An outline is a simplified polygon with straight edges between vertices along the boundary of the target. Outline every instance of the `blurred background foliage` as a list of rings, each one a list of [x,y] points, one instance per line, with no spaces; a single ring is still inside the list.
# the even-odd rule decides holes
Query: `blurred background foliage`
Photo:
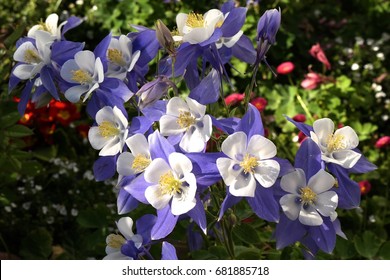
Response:
[[[116,226],[115,181],[95,182],[92,169],[98,154],[90,146],[86,137],[91,120],[87,117],[82,106],[54,104],[51,108],[29,108],[24,117],[17,114],[15,98],[19,89],[8,95],[8,78],[13,64],[12,57],[17,39],[26,34],[29,28],[55,11],[63,21],[72,14],[84,19],[82,25],[67,34],[67,40],[84,41],[87,49],[91,49],[111,31],[115,36],[133,31],[131,24],[153,28],[156,20],[161,19],[172,31],[175,26],[175,17],[178,12],[203,12],[219,6],[223,1],[93,0],[44,0],[24,0],[16,1],[0,0],[0,245],[1,258],[42,259],[75,259],[100,258],[104,256],[105,238]],[[245,34],[254,41],[258,19],[266,9],[280,7],[282,11],[282,25],[277,37],[277,44],[269,51],[267,59],[273,68],[285,61],[292,61],[296,68],[289,74],[276,77],[263,65],[258,76],[258,85],[252,96],[265,98],[261,110],[269,136],[278,146],[278,156],[293,160],[301,138],[294,126],[286,122],[283,115],[294,116],[305,113],[309,125],[312,121],[304,109],[305,105],[313,118],[328,117],[341,125],[350,125],[356,130],[360,138],[359,148],[379,169],[365,175],[355,175],[353,179],[362,183],[362,202],[360,208],[349,211],[338,211],[342,226],[349,240],[338,239],[333,255],[319,254],[318,259],[390,259],[390,212],[389,207],[390,169],[389,144],[378,145],[377,141],[383,136],[390,136],[389,116],[390,98],[389,60],[390,48],[390,31],[387,23],[390,15],[390,2],[383,0],[320,1],[308,0],[258,1],[236,1],[239,5],[248,7],[247,19],[243,29]],[[239,205],[226,216],[234,221],[232,229],[237,259],[299,259],[303,257],[299,243],[278,252],[271,237],[274,225],[255,218],[243,204]],[[181,258],[222,259],[230,257],[222,246],[212,243],[188,255],[186,238],[188,224],[182,224],[169,238],[180,240],[175,244]],[[249,80],[250,65],[234,60],[228,68],[234,88],[224,86],[225,95],[244,92]],[[331,65],[330,71],[307,52],[315,43],[320,43]],[[312,89],[305,89],[300,85],[310,70],[325,78]],[[244,112],[238,101],[233,107],[236,114]],[[141,208],[133,214],[139,216],[147,211]],[[151,67],[150,81],[156,74]],[[300,97],[305,104],[298,102]]]

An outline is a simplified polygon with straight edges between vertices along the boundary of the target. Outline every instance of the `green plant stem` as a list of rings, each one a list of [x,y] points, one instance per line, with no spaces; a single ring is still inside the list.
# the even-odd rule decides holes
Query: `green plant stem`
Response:
[[[235,259],[234,250],[234,245],[232,240],[231,229],[230,231],[227,225],[225,219],[223,219],[220,221],[220,225],[221,225],[224,242],[225,248],[226,248],[228,253],[231,258],[231,259]]]
[[[244,100],[245,110],[248,110],[248,106],[250,99],[250,97],[256,82],[256,77],[258,70],[259,64],[257,64],[254,68],[252,77],[250,85],[247,88],[245,92],[245,96]]]

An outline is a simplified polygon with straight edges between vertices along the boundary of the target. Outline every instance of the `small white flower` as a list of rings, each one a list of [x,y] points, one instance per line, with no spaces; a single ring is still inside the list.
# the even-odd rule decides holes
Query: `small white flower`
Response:
[[[132,40],[124,35],[122,35],[118,38],[112,38],[107,51],[108,67],[107,73],[107,77],[112,77],[117,78],[121,80],[125,79],[127,72],[129,72],[133,69],[141,54],[139,50],[133,53],[132,50]]]
[[[195,195],[197,188],[195,175],[191,172],[193,167],[191,161],[183,154],[174,152],[170,154],[168,159],[169,164],[161,158],[155,158],[145,171],[144,176],[146,181],[152,184],[145,190],[145,196],[148,202],[156,209],[162,209],[168,205],[171,200],[171,212],[175,215],[180,215],[186,213],[195,207],[196,203]]]
[[[379,60],[384,60],[385,58],[384,54],[381,52],[380,53],[376,53],[378,54],[376,55]]]
[[[226,138],[222,144],[221,151],[229,157],[223,157],[216,159],[217,167],[226,185],[229,186],[229,192],[233,195],[239,197],[254,197],[256,186],[256,181],[265,188],[269,188],[275,183],[280,171],[280,166],[278,162],[272,159],[276,154],[276,146],[268,139],[260,135],[253,135],[247,142],[247,135],[243,132],[236,132]]]
[[[132,260],[133,258],[127,256],[121,253],[121,247],[129,240],[133,241],[136,248],[139,249],[142,245],[143,239],[141,235],[133,233],[132,228],[133,224],[133,220],[129,217],[121,217],[117,223],[118,230],[123,235],[115,234],[111,234],[107,236],[106,241],[107,246],[105,250],[107,255],[102,259],[107,260]]]
[[[200,152],[204,150],[206,142],[210,139],[212,131],[212,123],[210,115],[205,115],[206,110],[206,106],[199,103],[197,101],[187,97],[185,101],[179,97],[174,97],[168,101],[166,115],[162,116],[160,120],[160,128],[161,134],[165,136],[176,135],[184,133],[179,145],[185,152]]]
[[[105,106],[97,112],[96,116],[96,120],[97,126],[91,127],[88,133],[88,138],[93,148],[97,150],[100,150],[99,155],[102,156],[110,156],[115,155],[122,151],[126,139],[128,134],[128,122],[121,110],[116,107]]]
[[[94,52],[89,51],[80,51],[75,54],[74,60],[73,58],[65,62],[61,69],[60,74],[63,79],[68,82],[74,84],[78,84],[67,89],[65,93],[65,97],[70,101],[74,103],[78,102],[82,94],[86,94],[85,95],[83,102],[89,97],[91,93],[99,87],[99,83],[102,83],[104,79],[104,74],[103,65],[99,57],[95,58]]]
[[[338,195],[333,191],[328,191],[335,185],[335,180],[333,176],[321,169],[306,182],[306,175],[302,169],[297,168],[296,170],[283,176],[281,180],[281,188],[290,194],[284,195],[280,200],[280,204],[286,216],[291,220],[295,220],[298,218],[302,224],[310,226],[320,226],[323,222],[321,215],[325,217],[330,217],[332,221],[336,219],[337,215],[335,211],[338,204]]]
[[[203,15],[191,12],[190,14],[180,13],[176,16],[177,28],[179,35],[173,36],[174,41],[179,41],[188,42],[191,44],[195,44],[203,42],[210,38],[214,32],[215,28],[219,27],[223,24],[224,20],[224,15],[220,10],[216,9],[211,9]]]
[[[57,26],[59,18],[57,14],[53,13],[48,16],[44,23],[43,22],[37,25],[34,25],[29,31],[27,35],[28,37],[32,38],[36,38],[37,32],[38,31],[43,31],[48,34],[50,35],[52,41],[61,39],[61,27],[67,23],[67,21],[63,22],[58,26]]]
[[[135,134],[127,139],[126,143],[129,148],[131,152],[125,152],[121,154],[118,158],[117,163],[117,171],[120,175],[127,176],[133,175],[139,173],[144,172],[145,170],[150,164],[152,162],[148,142],[146,138],[143,134]]]
[[[334,163],[342,166],[345,168],[352,168],[360,158],[361,154],[351,150],[358,146],[359,142],[357,134],[351,127],[347,126],[341,128],[334,131],[334,122],[328,118],[324,118],[315,121],[313,124],[313,128],[314,132],[309,133],[312,139],[320,147],[322,154],[321,158],[326,162]]]
[[[360,67],[359,64],[355,63],[353,63],[351,67],[352,72],[353,71],[357,71]]]
[[[32,79],[38,74],[45,65],[49,65],[51,62],[51,51],[50,47],[53,42],[50,38],[50,35],[45,32],[41,31],[37,31],[36,34],[35,45],[29,41],[23,43],[19,47],[15,52],[13,56],[14,60],[23,63],[15,67],[13,74],[18,78],[22,80]]]

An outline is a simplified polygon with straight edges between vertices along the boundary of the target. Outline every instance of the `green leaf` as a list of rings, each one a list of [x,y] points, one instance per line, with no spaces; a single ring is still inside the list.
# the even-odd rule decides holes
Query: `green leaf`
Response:
[[[90,208],[80,212],[79,217],[78,215],[77,221],[82,227],[89,228],[101,228],[107,225],[107,219],[108,209],[103,206],[100,206],[95,209]]]
[[[0,128],[6,128],[11,126],[17,123],[21,118],[20,114],[17,112],[12,112],[5,115],[0,118]]]
[[[366,258],[371,259],[377,254],[380,247],[383,242],[381,239],[376,236],[373,232],[369,231],[365,231],[362,236],[355,236],[354,240],[355,244],[355,247],[358,253],[362,256]]]
[[[218,257],[205,250],[200,250],[190,253],[192,254],[192,258],[198,260],[217,260],[218,258]]]
[[[390,241],[388,241],[384,243],[382,247],[381,247],[379,252],[378,255],[381,259],[390,260]]]
[[[56,157],[57,153],[57,147],[54,145],[49,146],[44,148],[35,149],[33,152],[33,156],[41,160],[49,162],[52,159]]]
[[[30,233],[22,240],[21,244],[21,248],[19,253],[23,258],[28,259],[48,259],[52,251],[52,238],[49,232],[42,228],[40,228],[35,230]]]
[[[236,252],[236,259],[241,260],[257,260],[261,258],[261,255],[259,250],[254,248],[250,248],[241,246],[236,246],[235,250]]]
[[[354,257],[357,253],[353,242],[349,240],[346,240],[342,238],[337,238],[337,240],[335,250],[336,254],[340,256],[341,259],[350,259]]]
[[[260,243],[260,239],[257,232],[253,227],[248,224],[241,224],[234,227],[232,233],[242,241],[246,243],[253,244]]]
[[[32,130],[25,126],[21,125],[16,125],[9,127],[5,132],[5,136],[18,138],[19,137],[23,137],[33,135],[34,133]]]
[[[225,248],[226,247],[220,246],[211,246],[209,249],[210,254],[218,257],[218,259],[228,259],[229,257],[229,256]]]

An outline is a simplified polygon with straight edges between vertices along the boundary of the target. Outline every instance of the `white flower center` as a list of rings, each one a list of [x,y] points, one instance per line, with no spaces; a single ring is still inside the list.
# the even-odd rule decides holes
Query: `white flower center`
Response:
[[[111,234],[108,236],[108,240],[107,244],[108,246],[113,248],[120,249],[126,242],[125,238],[123,236],[116,234]]]
[[[334,135],[335,134],[330,134],[327,139],[326,141],[327,149],[329,152],[333,152],[339,150],[345,149],[346,147],[344,140],[345,136],[340,134]]]
[[[82,85],[89,84],[91,84],[93,80],[92,76],[91,75],[88,71],[80,69],[78,70],[72,70],[72,77],[71,79],[76,82]]]
[[[119,50],[114,48],[109,48],[108,51],[107,56],[109,60],[113,63],[123,67],[124,66],[126,66],[126,63],[123,57],[122,51]]]
[[[241,161],[239,165],[244,169],[244,173],[246,174],[249,173],[253,173],[255,168],[258,166],[258,159],[255,157],[248,154],[247,153],[244,157],[243,161]]]
[[[100,134],[105,138],[109,138],[110,137],[119,135],[120,131],[112,122],[106,121],[104,121],[98,126]]]
[[[144,154],[140,154],[136,156],[134,160],[131,168],[137,172],[138,173],[142,172],[148,167],[151,162],[151,159],[145,155]]]
[[[159,183],[161,191],[161,192],[163,195],[167,194],[172,195],[177,194],[181,194],[182,190],[181,191],[182,185],[182,184],[179,180],[174,177],[171,171],[169,171],[164,174],[160,176]]]
[[[306,205],[309,204],[313,204],[315,201],[317,197],[317,195],[310,187],[306,186],[307,187],[302,187],[299,191],[301,195],[301,202]]]
[[[177,122],[181,128],[183,128],[188,129],[191,125],[195,124],[196,119],[189,113],[191,112],[185,111],[183,112],[181,112],[177,120]]]
[[[24,61],[31,64],[37,64],[41,62],[42,60],[36,50],[31,49],[27,49],[24,54]]]

